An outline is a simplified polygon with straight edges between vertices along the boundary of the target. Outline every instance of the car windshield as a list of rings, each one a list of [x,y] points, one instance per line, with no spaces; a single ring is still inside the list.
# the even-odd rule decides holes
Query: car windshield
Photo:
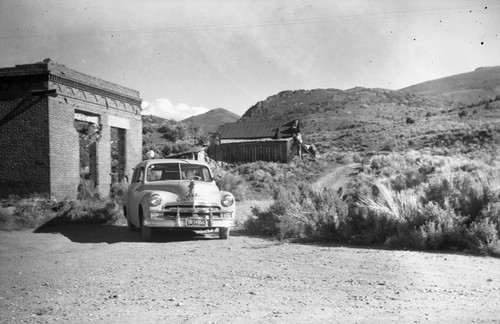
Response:
[[[207,182],[211,182],[212,180],[209,170],[206,166],[193,164],[167,163],[160,163],[156,164],[153,164],[148,167],[147,174],[147,182],[160,181],[190,180],[204,181]]]

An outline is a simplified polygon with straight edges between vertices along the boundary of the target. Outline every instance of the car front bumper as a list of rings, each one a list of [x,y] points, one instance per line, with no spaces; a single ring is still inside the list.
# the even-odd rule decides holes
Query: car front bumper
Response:
[[[155,210],[150,210],[149,214],[144,219],[144,225],[150,227],[180,228],[207,229],[221,227],[235,227],[235,211],[222,211],[216,215],[209,214],[207,215],[199,215],[194,212],[189,215],[183,214],[182,217],[179,211],[176,216],[167,215],[161,211]]]
[[[181,219],[177,220],[163,219],[147,219],[147,217],[144,221],[144,225],[150,227],[180,228],[206,229],[220,227],[235,227],[235,220],[233,219],[224,218],[208,220],[205,219],[203,224],[198,223],[194,224],[188,224],[188,219],[186,218]]]

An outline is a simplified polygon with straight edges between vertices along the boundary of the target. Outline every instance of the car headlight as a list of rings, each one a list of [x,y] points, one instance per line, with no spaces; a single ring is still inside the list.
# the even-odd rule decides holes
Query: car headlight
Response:
[[[234,202],[234,198],[231,194],[227,194],[223,196],[221,200],[221,204],[225,207],[227,207],[231,206]]]
[[[159,194],[152,194],[149,198],[149,202],[151,206],[157,206],[161,204],[161,198]]]

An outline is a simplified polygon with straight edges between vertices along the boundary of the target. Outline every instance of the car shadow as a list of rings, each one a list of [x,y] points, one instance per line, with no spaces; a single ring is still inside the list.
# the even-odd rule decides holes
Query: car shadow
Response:
[[[58,233],[66,237],[73,242],[78,243],[106,243],[110,244],[128,242],[142,243],[141,235],[141,231],[129,231],[126,226],[114,225],[80,224],[65,225],[43,226],[33,231],[36,233]],[[191,230],[173,231],[168,231],[160,229],[156,229],[154,233],[152,242],[157,243],[163,243],[200,240],[211,240],[218,239],[218,232],[196,232]]]

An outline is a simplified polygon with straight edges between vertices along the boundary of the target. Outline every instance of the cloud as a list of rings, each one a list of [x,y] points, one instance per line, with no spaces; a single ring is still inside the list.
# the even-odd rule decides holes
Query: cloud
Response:
[[[167,119],[172,119],[178,121],[184,120],[189,117],[205,113],[210,111],[204,107],[193,107],[183,103],[180,103],[175,105],[169,100],[165,98],[157,99],[151,103],[144,101],[141,106],[143,108],[142,113],[144,115],[152,115]]]

